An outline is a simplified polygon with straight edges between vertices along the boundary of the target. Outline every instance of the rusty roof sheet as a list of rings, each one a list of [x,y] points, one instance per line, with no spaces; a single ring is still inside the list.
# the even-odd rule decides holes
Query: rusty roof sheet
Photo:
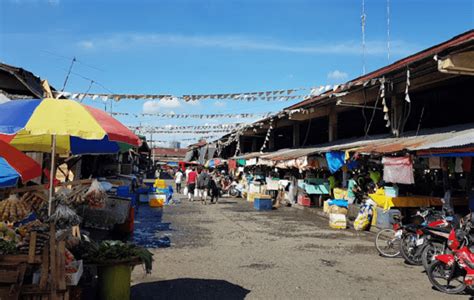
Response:
[[[389,153],[403,151],[403,150],[412,151],[434,149],[458,147],[474,144],[474,124],[469,124],[470,128],[456,130],[455,127],[450,127],[454,130],[448,130],[444,129],[443,132],[398,138],[393,138],[376,141],[365,146],[357,147],[354,151],[365,153]]]
[[[262,156],[261,157],[261,158],[269,160],[279,161],[295,159],[301,157],[309,155],[313,153],[318,149],[316,148],[297,148],[295,149],[284,149],[271,153],[266,154]]]
[[[465,146],[474,144],[474,123],[460,126],[454,126],[420,131],[421,134],[417,135],[408,132],[406,137],[392,138],[382,135],[368,139],[350,139],[324,144],[314,147],[290,149],[284,149],[274,152],[264,154],[260,156],[263,159],[275,161],[282,161],[296,159],[301,157],[334,151],[349,151],[369,154],[374,153],[383,154],[404,151],[413,151],[433,149],[442,149]]]
[[[265,153],[256,152],[252,152],[250,153],[242,154],[242,155],[231,158],[232,159],[247,159],[258,158],[265,154]]]
[[[385,66],[367,74],[354,79],[346,83],[347,87],[358,86],[367,81],[381,77],[391,72],[404,68],[408,65],[433,56],[449,49],[471,41],[474,39],[474,30],[470,30],[448,40],[421,51],[397,61],[389,65]],[[306,105],[314,103],[322,99],[327,97],[336,92],[341,92],[348,89],[337,88],[339,89],[329,91],[320,95],[308,98],[285,109],[294,109],[302,107]]]

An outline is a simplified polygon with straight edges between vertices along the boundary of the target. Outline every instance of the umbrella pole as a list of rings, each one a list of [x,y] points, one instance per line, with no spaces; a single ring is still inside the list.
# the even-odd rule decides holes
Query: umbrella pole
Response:
[[[56,135],[52,135],[51,146],[51,163],[50,172],[49,193],[48,212],[48,216],[51,216],[52,210],[52,205],[54,189],[55,170],[56,158]]]

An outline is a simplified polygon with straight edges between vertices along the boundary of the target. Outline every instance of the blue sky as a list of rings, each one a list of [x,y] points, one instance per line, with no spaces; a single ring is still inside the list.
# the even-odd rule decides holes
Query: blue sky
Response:
[[[164,93],[176,95],[199,93],[231,93],[286,89],[340,83],[361,75],[362,69],[360,13],[362,0],[305,1],[301,0],[190,0],[150,1],[97,0],[0,0],[0,61],[23,67],[48,80],[57,88],[61,89],[71,57],[76,56],[79,61],[73,68],[73,72],[95,80],[103,86],[94,85],[90,92],[141,93]],[[391,0],[391,62],[450,38],[474,27],[474,0]],[[276,111],[290,104],[289,102],[236,102],[210,101],[192,104],[174,102],[144,105],[144,101],[122,101],[113,105],[114,111],[141,112],[145,109],[162,112],[191,113],[228,113]],[[387,53],[386,0],[365,0],[366,10],[367,72],[388,64]],[[118,117],[122,122],[129,125],[181,125],[213,123],[235,123],[243,120],[195,120]],[[90,82],[73,73],[65,90],[73,92],[86,92]],[[160,140],[170,140],[195,136],[154,136]],[[88,100],[87,103],[104,108],[104,104]]]

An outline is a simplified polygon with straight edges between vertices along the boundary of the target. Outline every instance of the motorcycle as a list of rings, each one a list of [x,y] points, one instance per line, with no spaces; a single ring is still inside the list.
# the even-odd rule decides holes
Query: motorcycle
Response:
[[[420,225],[415,224],[411,224],[403,226],[403,233],[400,244],[400,252],[407,263],[413,265],[423,265],[422,257],[422,253],[427,246],[431,244],[431,234],[426,230],[427,228],[438,229],[449,228],[451,221],[442,213],[430,208],[419,212],[415,216],[419,217],[422,221]]]
[[[468,286],[472,288],[474,284],[474,250],[470,243],[471,238],[469,234],[472,228],[472,224],[469,220],[464,227],[461,225],[459,229],[453,228],[450,232],[447,243],[452,253],[448,253],[437,255],[435,256],[435,260],[429,268],[427,274],[430,281],[435,288],[440,291],[449,294],[457,294],[463,292]]]

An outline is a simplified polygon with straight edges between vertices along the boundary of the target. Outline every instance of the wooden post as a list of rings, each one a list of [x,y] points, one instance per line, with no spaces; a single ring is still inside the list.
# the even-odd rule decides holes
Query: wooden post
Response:
[[[336,108],[335,106],[331,106],[330,108],[329,115],[329,122],[328,131],[329,135],[328,138],[329,142],[331,142],[337,139],[337,126],[338,124]]]
[[[56,294],[57,286],[57,268],[56,261],[57,263],[56,250],[56,238],[55,225],[51,223],[50,228],[49,248],[50,254],[50,287],[51,299],[53,300],[57,299],[57,292]]]
[[[292,136],[293,134],[293,141],[292,146],[295,147],[295,148],[300,146],[300,124],[298,123],[293,125],[293,131]]]
[[[257,138],[253,137],[252,136],[252,141],[251,152],[255,152],[258,151],[257,144]]]
[[[57,268],[58,284],[58,288],[61,292],[62,291],[66,290],[66,286],[65,259],[65,242],[61,240],[58,244],[57,259]]]
[[[33,263],[34,263],[36,252],[37,233],[36,231],[32,231],[30,235],[30,240],[28,256],[28,263],[32,264]]]

